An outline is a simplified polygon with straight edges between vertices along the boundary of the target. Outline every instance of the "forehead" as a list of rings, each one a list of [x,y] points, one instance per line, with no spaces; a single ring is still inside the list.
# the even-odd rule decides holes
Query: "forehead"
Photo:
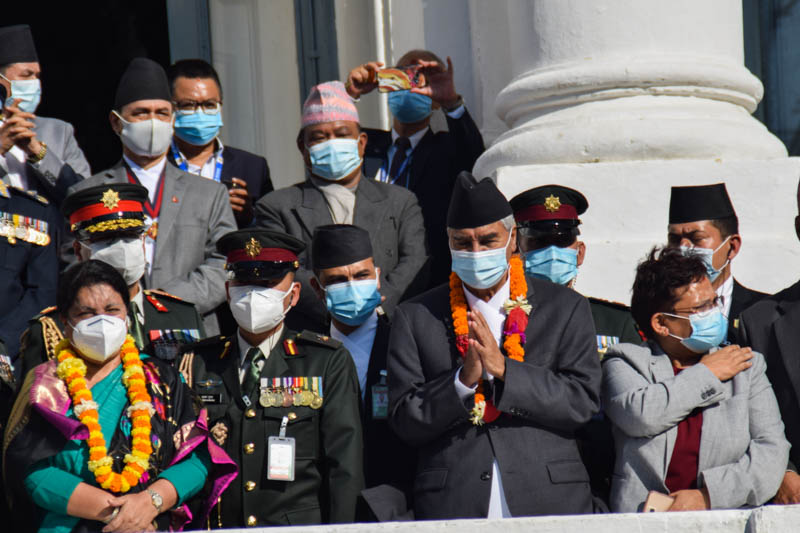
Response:
[[[694,307],[700,304],[715,298],[716,294],[708,277],[704,276],[701,280],[691,283],[684,288],[678,290],[679,296],[674,307]]]
[[[364,270],[374,270],[374,262],[372,257],[370,257],[351,264],[328,268],[320,270],[320,277],[346,275],[355,273]]]
[[[40,66],[38,62],[25,62],[23,63],[13,63],[8,66],[5,73],[6,76],[13,75],[20,75],[24,73],[28,73],[39,74],[41,71]]]
[[[98,283],[91,285],[85,286],[78,290],[73,305],[83,307],[91,307],[104,306],[110,304],[116,304],[123,305],[124,303],[121,295],[107,283]]]
[[[673,234],[688,234],[698,232],[706,233],[710,236],[719,237],[720,235],[719,230],[714,226],[710,220],[701,220],[703,221],[698,221],[676,224],[670,224],[668,227],[668,233]]]
[[[456,229],[449,229],[450,235],[455,239],[477,239],[491,234],[498,233],[505,236],[507,231],[501,221],[497,221],[492,223],[474,228]]]
[[[156,111],[166,109],[171,110],[172,106],[170,101],[158,99],[148,99],[144,100],[140,100],[128,103],[122,107],[121,114],[129,113],[133,113],[137,111]]]
[[[189,78],[181,76],[175,79],[174,86],[174,94],[175,98],[191,98],[200,99],[219,98],[219,88],[215,80],[211,78]]]
[[[311,125],[304,127],[304,134],[310,136],[316,133],[330,133],[346,129],[353,133],[358,132],[358,123],[351,121],[337,120],[339,121],[325,122]]]

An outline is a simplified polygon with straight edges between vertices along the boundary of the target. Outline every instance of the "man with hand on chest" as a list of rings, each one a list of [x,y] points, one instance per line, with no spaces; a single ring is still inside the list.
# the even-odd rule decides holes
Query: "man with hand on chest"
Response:
[[[341,224],[317,227],[313,236],[311,253],[314,276],[310,282],[318,296],[325,304],[330,316],[330,337],[341,342],[350,354],[356,367],[361,392],[366,488],[389,483],[403,491],[410,486],[415,465],[413,452],[398,439],[388,426],[388,394],[386,360],[391,322],[380,305],[383,298],[380,293],[380,269],[374,265],[372,248],[368,231],[355,226]]]
[[[222,494],[208,525],[218,529],[242,527],[354,522],[357,498],[363,486],[362,435],[359,411],[358,379],[352,360],[339,341],[307,331],[297,333],[283,326],[286,314],[297,302],[301,288],[295,277],[304,243],[288,235],[266,230],[249,229],[229,233],[219,240],[218,249],[227,256],[227,268],[230,276],[226,285],[229,307],[239,327],[234,337],[212,337],[189,347],[180,364],[182,374],[208,408],[210,434],[239,465],[240,474]],[[206,523],[193,526],[205,528]]]
[[[489,177],[477,182],[469,173],[461,173],[454,189],[447,216],[453,271],[449,282],[401,305],[394,316],[389,346],[388,367],[391,425],[396,434],[419,451],[414,488],[414,510],[416,519],[469,518],[591,513],[594,508],[587,475],[574,435],[599,409],[601,373],[589,303],[574,291],[546,281],[526,277],[521,259],[516,254],[516,231],[511,207]]]
[[[265,158],[237,148],[223,145],[218,133],[223,125],[222,112],[222,87],[216,70],[208,63],[200,59],[185,59],[176,62],[167,69],[173,103],[176,109],[175,133],[169,155],[169,162],[183,170],[225,184],[229,189],[230,203],[239,228],[248,227],[253,220],[253,203],[273,189],[268,166]]]
[[[174,114],[166,74],[161,66],[147,58],[134,58],[121,78],[110,117],[112,129],[121,137],[123,146],[122,160],[114,166],[73,186],[69,193],[94,186],[127,183],[143,185],[149,193],[143,204],[147,229],[144,242],[147,265],[143,281],[146,288],[159,289],[195,303],[204,320],[204,327],[209,335],[218,334],[218,321],[214,311],[225,301],[224,285],[224,257],[216,251],[215,244],[220,237],[236,228],[226,189],[219,183],[183,171],[167,163],[166,156],[172,139]]]
[[[194,305],[177,297],[161,291],[144,289],[142,284],[146,267],[144,244],[145,220],[143,206],[149,192],[140,185],[121,183],[86,188],[69,195],[64,202],[62,211],[74,236],[73,247],[78,261],[100,260],[114,267],[122,276],[128,285],[131,305],[128,314],[129,330],[140,351],[166,361],[174,361],[179,354],[181,345],[195,342],[205,337],[202,321]],[[23,335],[20,355],[22,379],[34,366],[56,357],[55,347],[63,337],[64,327],[55,308],[51,307],[44,310],[30,320],[28,329]]]

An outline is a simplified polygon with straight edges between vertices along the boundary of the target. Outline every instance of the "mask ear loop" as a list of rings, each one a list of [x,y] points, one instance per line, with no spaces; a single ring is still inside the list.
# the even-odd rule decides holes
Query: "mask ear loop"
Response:
[[[724,268],[730,264],[730,259],[726,255],[726,260],[724,264],[718,269],[715,269],[719,272],[721,272]],[[712,252],[715,253],[730,240],[731,236],[729,236]],[[713,254],[712,255],[712,268],[713,266]],[[728,255],[730,254],[730,250],[729,249]]]
[[[691,326],[691,320],[689,317],[685,317],[671,313],[665,312],[661,312],[662,315],[670,316],[671,317],[689,320]],[[691,332],[688,337],[683,338],[676,335],[671,332],[667,326],[668,332],[668,336],[676,339],[680,341],[683,341],[691,337]],[[692,333],[694,332],[692,327]]]

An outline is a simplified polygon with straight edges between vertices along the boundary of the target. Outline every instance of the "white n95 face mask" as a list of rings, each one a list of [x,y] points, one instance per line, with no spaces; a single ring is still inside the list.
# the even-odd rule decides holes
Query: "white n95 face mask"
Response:
[[[158,156],[166,152],[172,140],[173,134],[173,121],[166,122],[155,118],[147,120],[135,122],[129,122],[124,119],[115,111],[112,112],[121,120],[123,127],[120,135],[122,142],[126,147],[135,153],[142,156],[153,157]]]
[[[258,334],[266,332],[276,327],[281,323],[291,307],[284,309],[284,299],[290,293],[291,288],[285,292],[275,289],[249,285],[247,286],[233,286],[229,287],[230,300],[229,305],[233,316],[239,326],[247,332]]]
[[[92,243],[79,242],[89,256],[88,259],[92,259],[102,261],[110,265],[120,273],[129,287],[143,278],[146,266],[146,260],[142,237],[133,237],[131,238],[120,238],[108,241],[100,241]]]
[[[84,358],[96,363],[103,363],[120,350],[127,336],[127,321],[111,315],[97,315],[83,320],[72,326],[73,330],[71,342]]]

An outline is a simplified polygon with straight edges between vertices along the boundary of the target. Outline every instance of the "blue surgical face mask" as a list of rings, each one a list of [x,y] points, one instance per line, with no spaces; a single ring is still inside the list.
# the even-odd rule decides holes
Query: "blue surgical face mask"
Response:
[[[195,112],[187,114],[177,113],[174,127],[175,135],[187,143],[198,146],[202,146],[206,145],[216,138],[222,125],[221,110],[213,114],[207,114],[199,110]]]
[[[350,326],[357,326],[363,324],[381,302],[381,297],[377,285],[377,279],[369,279],[365,280],[351,281],[331,285],[325,288],[325,301],[328,311],[339,321]]]
[[[312,174],[321,178],[331,181],[338,181],[348,176],[361,165],[362,159],[359,153],[359,139],[341,138],[327,141],[307,147],[310,157]]]
[[[560,285],[565,285],[577,276],[578,268],[577,264],[578,250],[567,247],[563,248],[553,245],[547,247],[526,252],[523,255],[525,273],[531,277],[547,280]]]
[[[405,90],[388,93],[388,105],[392,114],[399,122],[407,124],[421,121],[431,114],[432,99],[428,96]]]
[[[487,289],[499,282],[508,269],[508,260],[506,256],[506,251],[511,238],[511,231],[506,245],[500,248],[477,252],[450,250],[452,258],[452,269],[467,286],[477,289]]]
[[[682,345],[695,353],[702,354],[707,352],[711,349],[717,347],[726,339],[728,326],[727,318],[723,314],[719,306],[712,309],[693,314],[688,317],[667,313],[662,314],[674,317],[689,320],[692,328],[692,332],[690,336],[686,338],[678,337],[670,332],[669,336],[680,340]]]
[[[685,256],[696,256],[704,263],[710,281],[714,282],[721,272],[729,263],[729,259],[718,269],[714,268],[713,263],[713,255],[730,239],[730,235],[715,249],[694,247],[680,246],[681,253]]]
[[[11,94],[6,100],[4,105],[9,106],[13,104],[14,100],[21,99],[18,106],[23,112],[34,113],[40,103],[41,95],[41,83],[39,79],[21,80],[10,80],[1,74],[2,78],[9,82],[11,86]]]

